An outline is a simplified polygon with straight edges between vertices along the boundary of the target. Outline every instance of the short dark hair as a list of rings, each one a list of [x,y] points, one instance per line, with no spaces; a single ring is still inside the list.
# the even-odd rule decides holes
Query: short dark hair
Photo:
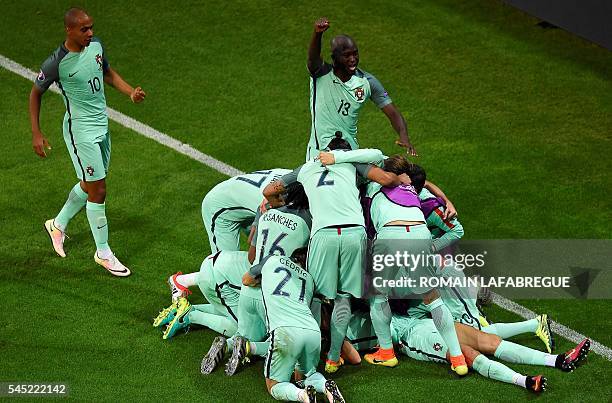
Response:
[[[306,245],[305,247],[299,248],[295,250],[294,251],[291,256],[290,259],[294,262],[301,266],[302,268],[306,270],[307,268],[307,260],[308,248]]]
[[[350,144],[346,140],[342,138],[342,132],[336,130],[335,134],[335,138],[333,138],[330,142],[327,147],[330,150],[351,150],[352,148]]]
[[[309,209],[309,201],[303,186],[300,182],[293,182],[287,186],[285,197],[284,199],[285,205],[294,209]]]
[[[416,164],[410,164],[407,174],[410,177],[412,186],[416,189],[417,193],[420,193],[424,186],[426,179],[426,173],[424,169],[420,166]]]
[[[403,155],[397,154],[392,156],[391,156],[384,160],[383,169],[388,172],[391,172],[397,175],[400,175],[406,173],[406,175],[411,164]]]

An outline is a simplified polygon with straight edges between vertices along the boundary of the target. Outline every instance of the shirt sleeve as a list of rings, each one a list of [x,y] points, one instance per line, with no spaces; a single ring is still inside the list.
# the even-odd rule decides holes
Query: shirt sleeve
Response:
[[[381,151],[377,149],[359,149],[355,150],[333,150],[330,152],[334,155],[335,163],[371,163],[375,164],[383,159],[383,155]]]
[[[270,257],[274,256],[275,255],[267,255],[257,264],[252,266],[249,270],[249,274],[254,277],[257,277],[261,275],[261,272],[265,264]]]
[[[304,220],[310,231],[312,228],[312,217],[310,211],[305,209],[299,209],[301,210],[297,210],[296,214]]]
[[[324,62],[323,62],[319,68],[313,73],[311,73],[311,78],[316,79],[325,75],[329,73],[332,69],[332,65],[328,63]]]
[[[373,166],[372,164],[358,163],[352,163],[355,167],[358,174],[362,177],[367,179],[369,171],[370,171]]]
[[[463,227],[456,218],[449,220],[443,220],[444,208],[442,207],[437,207],[427,219],[427,223],[429,227],[438,227],[443,233],[443,235],[433,240],[433,247],[436,252],[438,252],[451,245],[464,236],[464,232]]]
[[[289,173],[284,175],[279,179],[284,186],[286,187],[292,183],[294,183],[298,181],[298,176],[302,166],[300,166]]]
[[[258,224],[260,219],[262,215],[261,211],[258,209],[253,223],[254,231],[253,236],[251,240],[251,246],[256,246],[257,244]]]
[[[59,80],[59,66],[60,58],[56,52],[44,61],[42,65],[39,73],[35,81],[35,85],[44,92],[55,82]]]
[[[102,63],[103,71],[104,73],[108,72],[110,65],[107,58],[104,46],[100,39],[97,37],[93,37],[91,42],[95,42],[99,43],[102,49]]]
[[[392,103],[392,99],[389,97],[388,93],[384,88],[380,81],[376,77],[369,73],[365,72],[364,71],[364,75],[367,79],[370,85],[371,91],[370,99],[374,102],[377,107],[381,109],[387,105]]]

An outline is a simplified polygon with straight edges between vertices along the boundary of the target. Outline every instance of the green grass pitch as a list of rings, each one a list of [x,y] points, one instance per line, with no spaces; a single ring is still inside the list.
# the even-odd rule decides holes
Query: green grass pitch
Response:
[[[111,88],[107,92],[108,105],[244,171],[277,167],[293,168],[303,161],[310,125],[306,52],[314,19],[325,14],[333,24],[324,38],[343,32],[354,36],[360,48],[361,67],[378,76],[408,120],[410,133],[430,178],[447,192],[457,207],[468,239],[609,238],[612,219],[610,160],[612,153],[612,56],[610,52],[560,30],[542,30],[536,20],[496,0],[456,1],[323,2],[245,1],[221,2],[148,2],[81,2],[95,19],[95,32],[104,42],[111,65],[130,83],[140,85],[149,93],[144,105],[134,105]],[[169,300],[165,280],[170,273],[195,271],[209,250],[200,215],[200,203],[207,191],[225,176],[112,122],[113,150],[107,202],[111,246],[135,273],[127,279],[111,278],[93,263],[94,246],[84,213],[70,223],[66,260],[53,255],[42,224],[58,211],[76,178],[60,133],[64,106],[59,96],[49,93],[43,98],[42,127],[54,148],[44,162],[31,152],[27,100],[32,83],[0,68],[0,135],[2,140],[0,210],[0,290],[3,319],[0,323],[0,381],[63,382],[70,384],[70,399],[104,401],[272,401],[265,389],[261,361],[231,379],[219,371],[205,378],[199,374],[199,362],[215,335],[199,328],[165,343],[150,321]],[[444,366],[402,360],[398,368],[347,367],[334,377],[349,402],[444,401],[610,401],[611,363],[593,352],[585,365],[569,375],[550,368],[510,365],[522,373],[547,375],[550,389],[539,398],[511,385],[497,383],[474,374],[459,380]],[[73,2],[24,0],[0,5],[0,53],[35,71],[63,39],[62,14]],[[551,301],[532,299],[519,302],[607,345],[612,345],[609,301]],[[359,129],[361,145],[393,153],[395,135],[383,114],[370,105],[362,112]],[[511,321],[519,318],[496,307],[486,311],[494,321]],[[517,341],[541,349],[534,337],[518,337]],[[572,346],[567,340],[558,339],[560,352]]]

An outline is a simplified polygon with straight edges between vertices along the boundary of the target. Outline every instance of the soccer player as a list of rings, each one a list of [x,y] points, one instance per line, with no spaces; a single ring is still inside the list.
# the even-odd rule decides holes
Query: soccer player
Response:
[[[183,286],[183,295],[189,294],[189,287],[197,285],[210,304],[191,305],[185,296],[181,296],[168,307],[162,310],[154,320],[153,326],[158,327],[168,324],[163,334],[163,339],[168,339],[172,337],[180,330],[186,328],[191,324],[196,324],[207,327],[218,333],[229,337],[237,331],[238,318],[237,314],[242,276],[250,267],[246,251],[220,251],[204,259],[199,272],[184,274],[177,274],[175,280]]]
[[[429,253],[431,245],[431,234],[427,228],[416,190],[413,185],[404,185],[383,188],[379,183],[370,182],[367,186],[365,199],[367,208],[365,212],[367,219],[376,235],[373,244],[372,255],[387,256],[409,253],[414,256]],[[432,315],[436,327],[449,346],[451,367],[458,375],[466,375],[468,371],[455,331],[453,318],[449,310],[440,297],[438,290],[427,287],[414,286],[396,290],[386,286],[377,286],[374,280],[375,295],[370,298],[370,313],[373,325],[379,340],[380,346],[374,354],[367,354],[364,358],[371,364],[393,367],[399,364],[394,352],[389,326],[391,321],[391,312],[388,301],[388,296],[395,294],[401,298],[411,294],[421,296]],[[385,267],[381,277],[391,281],[401,277],[410,277],[418,282],[419,277],[433,277],[435,269],[427,264],[420,264],[406,271],[397,267]],[[386,159],[384,163],[384,170],[399,175],[407,175],[410,164],[403,156],[397,155]],[[347,152],[342,156],[343,160],[350,160],[352,152]],[[424,177],[420,187],[425,184]]]
[[[310,83],[311,133],[306,156],[306,162],[317,156],[319,150],[324,150],[339,130],[344,139],[348,141],[352,149],[358,149],[357,134],[357,124],[359,112],[367,99],[372,100],[385,114],[399,136],[398,145],[407,149],[408,155],[417,156],[416,151],[410,141],[405,120],[378,79],[372,75],[358,68],[359,58],[358,48],[353,39],[345,35],[336,36],[331,40],[332,64],[325,63],[321,56],[321,42],[323,34],[330,26],[328,19],[324,17],[317,20],[314,25],[314,30],[309,46],[307,66],[311,76]]]
[[[485,377],[520,386],[534,392],[545,391],[547,379],[541,375],[533,376],[523,375],[514,371],[503,364],[487,358],[485,354],[512,363],[553,367],[565,372],[572,372],[588,354],[590,347],[590,339],[584,339],[574,348],[563,354],[553,355],[542,352],[517,344],[503,340],[498,336],[484,333],[467,325],[456,323],[455,325],[458,337],[469,366]],[[403,354],[416,360],[446,363],[449,357],[448,347],[430,319],[420,319],[394,314],[392,318],[391,327],[394,342]],[[371,348],[374,334],[368,316],[362,313],[352,316],[346,338],[354,342],[353,346],[358,349]]]
[[[307,248],[301,248],[294,251],[290,258],[276,255],[268,255],[260,262],[261,286],[270,334],[270,346],[264,368],[264,374],[269,393],[277,400],[312,402],[316,402],[316,392],[324,393],[330,402],[343,403],[344,399],[334,381],[325,379],[316,369],[320,358],[321,340],[320,329],[309,308],[315,288],[313,279],[306,264]],[[300,389],[289,381],[296,367],[305,377],[306,389]]]
[[[63,125],[63,136],[79,181],[71,190],[63,207],[55,218],[47,220],[44,225],[56,253],[61,257],[66,257],[63,245],[67,226],[71,219],[85,206],[88,220],[96,245],[95,261],[113,275],[123,277],[128,276],[132,273],[115,257],[108,243],[108,224],[105,212],[106,184],[105,179],[109,166],[111,143],[103,82],[112,86],[129,97],[135,104],[143,101],[146,93],[139,87],[133,88],[109,65],[105,51],[99,39],[93,36],[93,19],[81,8],[70,8],[64,16],[66,39],[43,64],[30,93],[29,108],[32,131],[32,141],[34,152],[42,158],[46,157],[46,149],[51,149],[50,144],[40,129],[39,118],[42,95],[55,81],[61,91],[66,108]]]
[[[240,250],[240,231],[248,229],[253,222],[263,198],[262,190],[268,183],[291,171],[284,169],[272,169],[253,172],[233,177],[218,184],[205,195],[202,204],[202,217],[208,236],[211,250],[213,254],[220,250],[235,251]]]
[[[326,363],[326,372],[336,372],[342,364],[340,357],[340,351],[350,316],[350,296],[360,298],[362,293],[362,271],[366,246],[366,237],[363,214],[359,199],[359,193],[356,183],[358,177],[368,179],[386,186],[396,186],[402,181],[395,174],[387,172],[373,165],[364,164],[342,163],[326,166],[317,161],[310,161],[297,168],[293,172],[270,184],[264,190],[264,196],[272,203],[292,183],[297,181],[303,184],[310,203],[310,209],[313,219],[309,248],[308,263],[309,270],[315,281],[315,293],[330,300],[335,300],[332,314],[331,333],[331,346]],[[351,145],[338,134],[328,145],[329,150],[351,150]]]
[[[257,269],[259,263],[265,256],[274,254],[284,256],[291,256],[294,250],[305,247],[308,243],[312,218],[308,209],[308,200],[302,185],[297,182],[288,187],[287,192],[283,198],[283,205],[267,211],[256,220],[252,229],[253,235],[249,252],[249,259]],[[238,312],[238,329],[235,335],[229,339],[219,336],[214,340],[209,351],[202,361],[202,374],[209,374],[221,360],[227,352],[231,352],[225,371],[228,376],[234,375],[239,365],[246,362],[245,358],[254,355],[265,356],[270,343],[264,342],[267,332],[261,288],[248,285],[256,285],[255,277],[259,276],[258,272],[250,273],[254,268],[251,268],[243,277],[243,283],[240,293]]]
[[[533,333],[542,340],[549,354],[554,350],[554,339],[548,315],[543,314],[529,320],[511,323],[498,323],[490,325],[481,313],[476,304],[476,297],[477,291],[458,287],[442,287],[440,290],[443,301],[448,306],[455,321],[475,328],[487,333],[495,334],[504,339],[523,333]],[[428,191],[423,185],[426,180],[426,173],[424,169],[413,163],[408,169],[408,174],[419,195],[421,203],[421,209],[427,221],[427,225],[432,234],[434,251],[442,253],[460,239],[464,233],[463,227],[457,218],[445,219],[446,207],[445,202]],[[462,270],[457,270],[452,263],[447,262],[444,268],[439,268],[440,277],[466,277]],[[428,309],[424,304],[408,309],[408,315],[418,318],[428,314]]]

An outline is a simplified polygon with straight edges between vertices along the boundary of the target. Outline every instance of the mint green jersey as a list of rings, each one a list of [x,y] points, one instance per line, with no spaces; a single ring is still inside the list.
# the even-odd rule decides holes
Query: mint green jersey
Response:
[[[242,285],[242,277],[249,270],[250,266],[248,259],[248,252],[244,251],[219,251],[216,255],[212,255],[214,278],[217,288],[222,288],[225,284],[234,289],[239,293]]]
[[[66,108],[64,119],[64,127],[68,128],[70,140],[74,145],[84,142],[93,142],[100,137],[105,136],[108,131],[108,121],[104,88],[104,73],[110,68],[102,44],[97,38],[93,38],[89,46],[85,47],[81,52],[71,52],[62,44],[55,51],[42,65],[40,72],[35,81],[35,85],[43,91],[47,90],[52,83],[56,82],[62,94]]]
[[[372,200],[370,210],[370,214],[374,228],[378,233],[387,224],[393,221],[403,221],[426,222],[423,213],[419,207],[408,207],[397,204],[390,200],[381,190],[382,186],[375,182],[369,182],[367,186],[366,196]]]
[[[317,162],[312,161],[304,164],[280,179],[286,187],[297,180],[302,184],[309,200],[310,209],[313,219],[311,237],[321,228],[343,225],[355,225],[364,226],[364,219],[359,197],[359,192],[357,186],[357,174],[365,178],[371,166],[366,164],[360,164],[344,163],[324,166]]]
[[[310,310],[310,305],[314,290],[314,282],[310,274],[300,266],[286,257],[273,255],[269,255],[260,262],[261,268],[261,285],[269,332],[277,328],[289,326],[319,331],[319,327]]]
[[[251,245],[256,247],[256,255],[254,264],[256,264],[267,255],[291,256],[295,250],[304,247],[308,244],[312,222],[312,218],[308,210],[302,210],[292,209],[284,206],[279,208],[269,210],[260,217],[256,224],[257,229],[252,239]]]
[[[207,209],[212,215],[217,214],[222,210],[238,217],[244,216],[252,220],[255,216],[258,209],[264,198],[262,193],[264,188],[271,182],[292,171],[286,169],[277,168],[273,169],[256,171],[232,177],[216,185],[205,197],[203,203],[203,207],[208,203]]]
[[[366,100],[371,99],[380,109],[392,102],[382,85],[374,76],[360,69],[347,81],[343,82],[334,74],[332,65],[324,63],[318,71],[311,75],[310,86],[310,106],[312,121],[311,132],[309,144],[309,154],[313,154],[317,150],[323,150],[334,137],[337,131],[342,132],[343,138],[351,144],[352,149],[359,148],[357,140],[357,131],[358,115]],[[307,160],[314,157],[314,155],[307,155]]]
[[[442,217],[445,211],[445,206],[437,206],[426,218],[426,223],[432,234],[433,240],[434,238],[433,246],[436,251],[440,251],[456,242],[464,236],[464,230],[461,224],[456,217],[444,220]],[[418,196],[421,201],[434,198],[436,197],[424,187]]]

